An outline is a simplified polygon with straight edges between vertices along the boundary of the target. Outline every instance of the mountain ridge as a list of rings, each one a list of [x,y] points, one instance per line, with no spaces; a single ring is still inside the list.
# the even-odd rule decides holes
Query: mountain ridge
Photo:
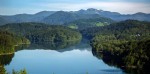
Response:
[[[84,10],[82,9],[78,11],[43,11],[33,14],[22,14],[10,15],[12,16],[8,15],[0,15],[0,21],[2,21],[2,23],[0,23],[0,25],[3,25],[9,23],[14,23],[29,22],[45,23],[48,24],[62,24],[74,21],[74,20],[83,19],[93,18],[94,19],[100,17],[110,18],[111,19],[115,21],[122,21],[130,19],[142,21],[150,21],[150,14],[146,13],[140,12],[133,14],[121,14],[117,12],[113,12],[101,10],[96,9],[92,8],[91,8]],[[3,20],[7,20],[5,21],[3,23]]]

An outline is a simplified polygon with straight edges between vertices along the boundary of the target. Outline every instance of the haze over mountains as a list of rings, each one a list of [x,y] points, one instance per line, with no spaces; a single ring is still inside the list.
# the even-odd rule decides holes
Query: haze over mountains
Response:
[[[78,11],[42,11],[38,13],[34,14],[20,14],[9,16],[5,15],[1,15],[0,18],[0,23],[1,21],[0,25],[4,25],[8,23],[13,23],[30,22],[37,22],[49,24],[58,24],[60,25],[66,23],[72,22],[76,20],[83,19],[93,19],[100,18],[111,19],[115,21],[121,21],[129,19],[131,19],[143,21],[150,21],[150,14],[142,13],[141,12],[133,14],[121,14],[117,12],[113,12],[107,11],[99,10],[92,8],[88,8],[90,9],[84,10],[82,9]]]

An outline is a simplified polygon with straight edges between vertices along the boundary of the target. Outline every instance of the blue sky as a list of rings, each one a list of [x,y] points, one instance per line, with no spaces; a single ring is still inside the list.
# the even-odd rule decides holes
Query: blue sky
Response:
[[[57,11],[61,10],[68,11],[76,11],[82,9],[93,8],[100,9],[108,11],[117,12],[119,12],[123,14],[131,14],[139,12],[150,13],[150,0],[0,0],[0,15],[9,15],[20,14],[25,13],[32,14],[42,11]]]

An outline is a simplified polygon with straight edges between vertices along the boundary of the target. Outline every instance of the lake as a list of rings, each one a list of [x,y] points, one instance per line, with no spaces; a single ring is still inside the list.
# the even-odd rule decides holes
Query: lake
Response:
[[[23,48],[20,50],[16,51],[11,60],[9,64],[5,65],[6,70],[9,72],[11,72],[13,68],[15,70],[20,70],[25,68],[29,74],[125,74],[122,70],[113,66],[110,66],[103,62],[104,61],[94,56],[92,52],[92,48],[88,45],[90,44],[83,43],[80,43],[78,44],[64,48],[56,49],[58,50],[48,49],[44,49],[39,47],[35,48],[33,48],[34,46],[30,48]]]

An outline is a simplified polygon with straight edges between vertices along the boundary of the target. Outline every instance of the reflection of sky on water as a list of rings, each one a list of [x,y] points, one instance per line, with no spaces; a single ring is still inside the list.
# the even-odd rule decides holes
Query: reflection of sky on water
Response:
[[[54,74],[52,73],[59,74],[86,74],[88,71],[88,74],[115,74],[113,73],[121,74],[123,73],[122,70],[119,69],[114,67],[111,67],[106,64],[101,60],[97,58],[94,56],[93,55],[91,51],[91,47],[87,44],[77,44],[77,45],[66,48],[61,49],[56,51],[57,50],[52,50],[34,49],[27,49],[21,50],[16,52],[14,57],[11,62],[10,65],[5,66],[8,71],[11,72],[12,70],[13,69],[18,70],[23,69],[25,68],[29,74]]]

